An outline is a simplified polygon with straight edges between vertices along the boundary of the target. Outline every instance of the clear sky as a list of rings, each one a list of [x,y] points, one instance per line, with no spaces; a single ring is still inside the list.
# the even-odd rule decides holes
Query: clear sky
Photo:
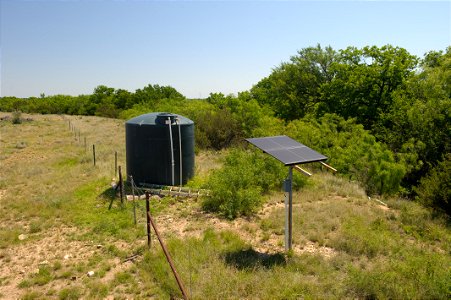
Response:
[[[282,62],[287,61],[302,48],[315,45],[330,46],[337,50],[351,46],[382,45],[389,44],[406,48],[411,53],[421,57],[429,50],[444,50],[451,45],[451,1],[221,1],[40,1],[0,0],[1,84],[0,95],[23,97],[60,94],[75,95],[92,93],[95,86],[102,85],[134,91],[149,84],[170,85],[189,98],[207,97],[210,92],[235,93],[249,89]]]

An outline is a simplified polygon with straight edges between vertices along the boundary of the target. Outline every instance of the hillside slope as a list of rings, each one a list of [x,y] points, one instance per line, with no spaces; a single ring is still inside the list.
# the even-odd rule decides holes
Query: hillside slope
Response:
[[[266,204],[255,216],[229,221],[201,211],[199,199],[152,198],[151,211],[172,255],[179,273],[193,299],[225,299],[370,298],[449,298],[451,285],[451,234],[446,222],[418,205],[401,199],[383,199],[388,207],[368,198],[357,184],[326,173],[316,173],[306,187],[294,194],[293,252],[285,254],[283,250],[284,196],[280,191],[266,196]],[[27,121],[14,125],[8,119],[0,121],[0,169],[0,297],[5,299],[156,298],[181,297],[154,234],[150,252],[146,247],[144,203],[137,203],[137,226],[133,221],[133,205],[129,200],[122,208],[118,200],[114,200],[112,210],[107,210],[111,200],[111,178],[115,177],[114,156],[117,150],[119,163],[125,171],[124,126],[121,120],[89,117],[46,115],[26,115]],[[207,176],[211,170],[220,167],[223,153],[199,152],[196,158],[197,177]],[[92,144],[96,145],[96,166],[92,166]],[[0,119],[9,115],[0,112]]]

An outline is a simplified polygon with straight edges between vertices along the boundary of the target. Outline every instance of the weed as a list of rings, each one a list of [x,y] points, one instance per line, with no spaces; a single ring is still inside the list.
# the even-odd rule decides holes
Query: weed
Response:
[[[30,223],[29,229],[29,233],[36,233],[41,231],[42,229],[42,223],[40,222],[34,221]]]
[[[71,278],[73,274],[74,273],[70,270],[67,270],[62,273],[61,274],[59,277],[59,278],[66,279]]]
[[[112,283],[113,286],[115,286],[123,284],[133,283],[134,281],[133,276],[128,272],[120,272],[115,274],[115,277]]]
[[[107,245],[109,246],[105,247],[105,252],[109,255],[113,257],[125,258],[127,254],[126,252],[122,251],[119,249],[114,245]]]
[[[24,280],[22,280],[18,285],[19,288],[24,289],[22,288],[27,288],[31,286],[32,286],[32,282],[30,280],[26,279]]]
[[[56,271],[61,269],[62,267],[62,265],[60,261],[55,261],[53,265],[53,270]]]
[[[99,299],[103,299],[108,295],[109,289],[107,285],[99,281],[93,281],[89,283],[88,284],[89,292],[89,296],[90,298]]]
[[[65,288],[60,291],[58,295],[58,298],[61,300],[75,300],[81,298],[82,294],[83,296],[82,289],[79,287],[68,287],[70,288]]]
[[[41,286],[46,284],[53,280],[54,276],[53,276],[49,267],[47,266],[43,266],[39,268],[39,272],[33,276],[31,280],[32,282],[32,284]]]
[[[21,232],[21,228],[17,227],[12,227],[14,228],[0,228],[0,249],[4,249],[9,247],[12,245],[19,243],[19,241],[18,236],[19,236]]]
[[[31,291],[26,293],[20,298],[23,300],[27,300],[40,299],[42,297],[42,293],[41,293],[37,291]]]

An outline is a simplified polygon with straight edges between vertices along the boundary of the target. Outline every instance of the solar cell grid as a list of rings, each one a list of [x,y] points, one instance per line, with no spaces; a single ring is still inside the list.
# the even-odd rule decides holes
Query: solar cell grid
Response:
[[[306,163],[326,160],[327,157],[300,143],[292,139],[287,136],[274,136],[272,137],[255,138],[245,139],[249,142],[280,161],[286,165],[290,165]]]

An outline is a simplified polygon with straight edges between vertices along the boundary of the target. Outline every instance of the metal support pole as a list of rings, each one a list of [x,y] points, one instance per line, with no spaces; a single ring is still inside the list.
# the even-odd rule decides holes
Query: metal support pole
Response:
[[[288,239],[286,247],[288,251],[292,249],[292,205],[293,207],[292,198],[292,179],[293,167],[289,165],[289,171],[288,178],[289,182],[288,189]]]
[[[289,199],[288,192],[288,179],[284,181],[284,187],[285,205],[285,250],[288,251],[288,223],[289,225],[288,218],[288,197]]]
[[[147,229],[147,241],[148,247],[150,250],[151,246],[151,231],[150,214],[150,205],[149,201],[150,197],[148,192],[146,192],[146,211]]]

